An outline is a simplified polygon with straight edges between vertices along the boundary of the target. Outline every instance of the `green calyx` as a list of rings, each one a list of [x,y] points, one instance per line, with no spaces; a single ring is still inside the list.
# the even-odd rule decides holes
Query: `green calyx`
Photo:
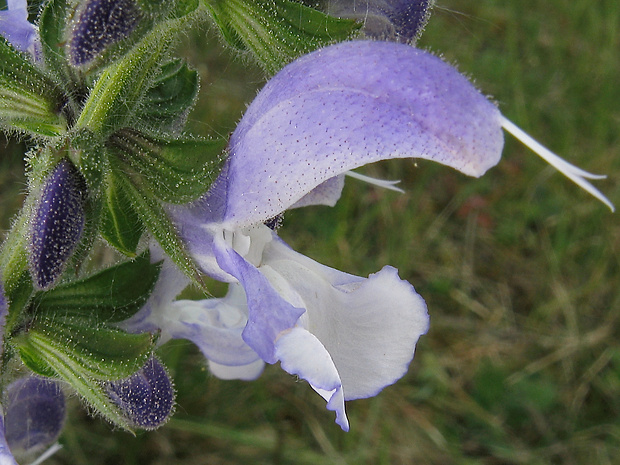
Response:
[[[65,103],[63,93],[40,69],[36,67],[28,56],[15,50],[4,38],[0,37],[0,125],[9,130],[15,130],[36,137],[53,137],[61,134],[65,131],[67,124],[62,112]]]
[[[134,259],[109,268],[82,279],[62,284],[50,290],[36,292],[31,296],[22,321],[11,329],[11,344],[20,356],[25,365],[39,375],[64,379],[100,414],[120,427],[131,429],[122,413],[110,400],[105,391],[105,383],[130,376],[141,368],[153,353],[156,338],[150,334],[129,334],[116,327],[117,323],[134,315],[146,302],[159,276],[160,264],[150,264],[150,258],[148,252]],[[137,275],[141,280],[135,281]]]
[[[288,0],[213,0],[205,3],[213,20],[217,25],[228,44],[237,49],[250,52],[269,75],[273,75],[291,61],[302,55],[324,46],[352,38],[362,25],[352,20],[336,18],[297,2]]]

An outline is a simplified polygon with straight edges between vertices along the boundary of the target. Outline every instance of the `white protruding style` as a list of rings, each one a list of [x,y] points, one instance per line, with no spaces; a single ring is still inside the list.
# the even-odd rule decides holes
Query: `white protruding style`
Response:
[[[545,147],[501,114],[501,123],[502,127],[525,145],[567,177],[609,207],[613,213],[616,209],[609,199],[584,178],[591,179],[605,179],[607,175],[596,175],[583,170],[569,163]]]

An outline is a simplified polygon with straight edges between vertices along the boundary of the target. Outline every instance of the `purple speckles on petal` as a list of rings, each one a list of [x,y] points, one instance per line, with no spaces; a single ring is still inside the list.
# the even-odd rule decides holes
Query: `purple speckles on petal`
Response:
[[[268,83],[250,106],[231,138],[226,177],[226,209],[223,220],[226,227],[240,227],[264,221],[289,208],[322,183],[359,166],[389,158],[425,158],[453,167],[468,175],[479,176],[499,161],[504,143],[499,110],[490,102],[463,76],[439,58],[410,46],[391,42],[356,41],[334,45],[307,55],[287,66]]]
[[[175,403],[175,392],[171,381],[164,366],[155,358],[151,358],[143,368],[128,378],[115,381],[109,383],[107,389],[110,399],[120,408],[131,425],[145,429],[156,429],[167,421],[171,414]]]
[[[109,46],[125,38],[134,30],[140,17],[140,12],[134,0],[86,0],[77,13],[73,23],[69,41],[69,51],[70,61],[73,66],[81,66],[89,63]]]
[[[67,262],[80,240],[85,222],[84,203],[86,188],[82,176],[69,160],[63,159],[58,164],[45,182],[33,214],[30,235],[30,252],[29,261],[32,278],[36,287],[42,289],[50,287],[61,275]]]
[[[36,377],[25,377],[11,383],[7,389],[4,405],[5,436],[12,453],[27,453],[41,449],[57,439],[64,425],[65,417],[65,405],[64,396],[57,382],[48,379]]]

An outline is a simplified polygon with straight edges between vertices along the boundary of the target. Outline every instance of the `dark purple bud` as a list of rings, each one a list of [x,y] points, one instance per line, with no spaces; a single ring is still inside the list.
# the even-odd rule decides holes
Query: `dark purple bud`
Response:
[[[65,417],[65,400],[64,395],[58,383],[49,379],[37,377],[26,377],[13,382],[8,386],[3,404],[4,408],[5,437],[9,447],[14,454],[23,453],[27,454],[43,448],[57,439],[64,425]]]
[[[418,37],[427,23],[434,0],[330,0],[329,5],[329,13],[336,16],[354,19],[363,20],[364,24],[363,30],[366,36],[378,39],[409,43],[414,42]]]
[[[130,425],[145,429],[155,429],[164,424],[172,413],[175,402],[175,392],[171,381],[164,366],[155,358],[150,358],[143,368],[128,378],[110,382],[107,387],[109,397],[123,412]]]
[[[129,36],[138,23],[140,16],[140,11],[134,0],[87,0],[82,3],[77,12],[71,27],[69,42],[69,55],[71,65],[76,66],[86,65],[99,55],[109,46]]]
[[[394,2],[392,10],[386,10],[386,15],[390,20],[394,26],[397,40],[403,42],[409,42],[418,38],[426,25],[430,14],[431,1],[402,1]]]
[[[34,210],[30,230],[30,254],[29,258],[31,275],[36,288],[44,289],[50,287],[61,275],[67,262],[80,240],[85,222],[84,203],[86,192],[84,179],[72,163],[67,159],[62,159],[58,164],[45,182]]]

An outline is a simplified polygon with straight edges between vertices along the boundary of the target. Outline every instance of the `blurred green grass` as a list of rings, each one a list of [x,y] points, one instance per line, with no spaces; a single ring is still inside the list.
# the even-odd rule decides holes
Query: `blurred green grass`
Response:
[[[75,398],[68,425],[61,439],[65,449],[47,463],[54,464],[445,464],[620,464],[620,294],[620,222],[617,217],[508,136],[502,162],[481,179],[472,179],[430,162],[398,160],[365,167],[364,174],[401,180],[406,194],[389,193],[350,179],[338,206],[309,208],[287,213],[280,233],[294,248],[327,265],[363,276],[391,263],[426,298],[431,316],[431,329],[418,345],[416,357],[406,377],[374,398],[347,403],[352,432],[342,433],[318,396],[307,386],[272,365],[257,382],[221,381],[210,376],[198,351],[184,340],[163,346],[160,352],[176,381],[179,403],[174,419],[162,429],[132,437],[88,416]],[[615,0],[548,0],[442,0],[437,6],[419,45],[444,56],[497,101],[505,115],[568,160],[592,172],[610,175],[596,185],[620,206],[619,105],[620,4]],[[204,38],[187,39],[187,54],[203,76],[200,104],[191,116],[191,130],[204,135],[229,132],[262,83],[260,73],[216,46],[205,47]],[[18,146],[2,145],[0,180],[3,229],[19,203],[19,194],[24,188]]]

